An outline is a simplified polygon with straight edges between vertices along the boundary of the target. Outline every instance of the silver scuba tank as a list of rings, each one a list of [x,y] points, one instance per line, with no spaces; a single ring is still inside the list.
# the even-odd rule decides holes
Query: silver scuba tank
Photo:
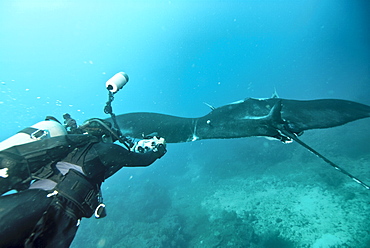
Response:
[[[63,125],[55,121],[48,120],[46,121],[42,121],[35,124],[31,126],[31,132],[23,132],[23,130],[5,140],[0,143],[0,151],[1,151],[14,146],[28,143],[47,138],[65,135],[67,134],[67,132]]]

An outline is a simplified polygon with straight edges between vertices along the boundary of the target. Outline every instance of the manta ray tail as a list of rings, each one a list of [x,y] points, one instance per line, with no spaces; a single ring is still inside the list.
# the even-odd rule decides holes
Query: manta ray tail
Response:
[[[308,145],[298,138],[297,134],[289,130],[286,122],[282,119],[281,114],[282,106],[280,98],[275,104],[267,117],[272,122],[272,126],[278,131],[280,135],[279,139],[285,143],[293,141],[293,140],[320,158],[340,172],[346,175],[359,184],[369,190],[370,186],[365,183],[354,176],[348,172],[331,161]]]
[[[302,146],[320,158],[325,162],[333,167],[340,172],[346,175],[359,184],[368,190],[370,190],[370,186],[365,183],[348,172],[331,161],[311,147],[298,138],[298,136],[287,129],[286,128],[282,128],[278,130],[281,134],[286,136],[295,141]]]

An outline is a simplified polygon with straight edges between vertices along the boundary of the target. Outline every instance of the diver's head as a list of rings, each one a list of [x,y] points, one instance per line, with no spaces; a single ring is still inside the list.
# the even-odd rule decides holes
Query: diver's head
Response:
[[[110,122],[100,119],[96,118],[92,118],[85,121],[84,124],[79,127],[80,130],[84,133],[86,133],[92,135],[96,137],[101,141],[106,142],[112,142],[114,141],[112,137],[114,134],[112,129],[112,125]]]

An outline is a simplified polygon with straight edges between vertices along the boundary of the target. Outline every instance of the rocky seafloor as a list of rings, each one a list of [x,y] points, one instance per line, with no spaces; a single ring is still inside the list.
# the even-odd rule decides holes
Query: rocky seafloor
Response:
[[[259,139],[252,139],[251,142],[240,140],[233,143],[235,147],[226,147],[233,151],[224,153],[224,146],[218,147],[216,141],[209,143],[180,144],[175,146],[169,146],[169,153],[174,153],[150,167],[130,170],[125,169],[103,185],[103,190],[108,208],[108,217],[97,220],[83,220],[72,247],[158,247],[210,247],[283,248],[287,247],[308,248],[366,248],[370,247],[370,192],[308,152],[296,145],[283,145]],[[360,135],[351,140],[347,139],[355,135],[342,127],[330,132],[326,131],[310,136],[306,141],[316,146],[336,162],[366,182],[370,182],[370,155],[366,136]],[[324,132],[327,143],[319,142]],[[190,151],[179,159],[178,153]],[[246,156],[238,157],[245,150]],[[207,153],[212,149],[212,157]]]

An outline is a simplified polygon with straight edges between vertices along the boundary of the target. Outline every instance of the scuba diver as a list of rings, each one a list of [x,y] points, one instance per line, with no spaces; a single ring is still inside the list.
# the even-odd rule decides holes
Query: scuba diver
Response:
[[[69,247],[77,231],[82,217],[89,218],[93,216],[100,218],[104,217],[106,213],[101,191],[101,186],[104,181],[123,167],[147,167],[166,153],[166,144],[164,139],[156,136],[146,137],[135,144],[120,134],[118,126],[114,128],[110,122],[95,118],[86,121],[78,127],[76,121],[68,114],[64,114],[64,127],[56,118],[49,117],[45,120],[22,130],[13,136],[0,143],[0,247]],[[112,78],[116,78],[121,88],[129,79],[122,73],[118,73]],[[113,99],[112,91],[118,92],[117,83],[113,82],[114,87],[106,88],[111,91],[109,105]],[[113,144],[117,140],[125,146]],[[8,192],[17,189],[16,193]]]
[[[82,217],[90,218],[94,214],[96,218],[105,217],[105,206],[102,200],[100,188],[103,182],[123,167],[148,166],[166,153],[164,138],[152,137],[139,142],[130,150],[111,142],[115,140],[116,133],[111,128],[111,123],[100,119],[90,119],[78,128],[84,135],[89,137],[89,141],[85,144],[75,148],[66,157],[43,168],[41,172],[37,174],[38,179],[33,182],[28,189],[12,194],[0,196],[0,247],[69,247],[76,233]],[[55,122],[51,120],[47,122]]]

